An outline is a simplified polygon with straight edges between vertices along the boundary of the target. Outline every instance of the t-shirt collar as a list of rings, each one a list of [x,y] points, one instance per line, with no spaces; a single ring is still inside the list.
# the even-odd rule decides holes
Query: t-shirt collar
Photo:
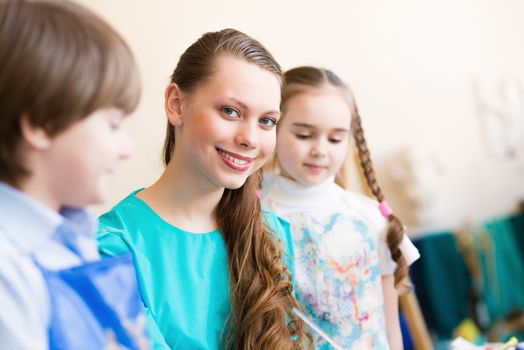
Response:
[[[0,182],[0,232],[2,232],[23,251],[32,252],[48,240],[52,238],[57,229],[62,225],[66,226],[71,230],[78,234],[93,237],[96,229],[96,218],[85,209],[64,208],[58,213],[25,193],[5,183]]]

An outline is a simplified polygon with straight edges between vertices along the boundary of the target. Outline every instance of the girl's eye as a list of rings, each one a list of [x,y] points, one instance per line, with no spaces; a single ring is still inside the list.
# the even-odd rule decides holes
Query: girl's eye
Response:
[[[329,138],[329,142],[333,144],[337,144],[343,141],[339,139],[335,139],[331,138],[330,140]]]
[[[312,135],[308,134],[295,134],[295,135],[298,139],[303,140],[308,139],[312,137]]]
[[[269,129],[274,127],[278,124],[277,123],[276,119],[268,117],[263,117],[260,121],[261,124],[265,127]]]
[[[238,117],[239,115],[238,111],[235,109],[231,107],[223,107],[222,106],[221,111],[229,117]]]

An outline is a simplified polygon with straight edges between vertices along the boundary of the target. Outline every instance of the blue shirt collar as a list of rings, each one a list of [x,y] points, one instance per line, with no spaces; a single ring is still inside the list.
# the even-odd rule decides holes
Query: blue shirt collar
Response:
[[[0,181],[0,232],[2,232],[21,249],[30,253],[46,241],[53,238],[54,234],[60,226],[64,225],[76,234],[92,237],[94,238],[97,223],[96,218],[85,209],[64,208],[58,213],[21,191]]]

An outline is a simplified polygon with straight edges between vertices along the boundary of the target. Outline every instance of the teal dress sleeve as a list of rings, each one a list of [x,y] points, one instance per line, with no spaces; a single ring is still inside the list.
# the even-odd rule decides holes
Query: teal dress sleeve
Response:
[[[126,229],[120,217],[115,210],[106,213],[99,218],[99,225],[97,234],[97,238],[99,251],[102,257],[107,257],[120,255],[131,252],[132,250],[124,238]],[[149,308],[144,305],[143,306],[147,321],[147,328],[151,343],[151,350],[157,350],[170,349],[158,327],[158,326]]]
[[[121,255],[132,251],[131,247],[126,242],[125,237],[126,228],[120,217],[115,210],[112,210],[99,217],[99,225],[97,235],[98,246],[100,254],[104,257]]]
[[[295,267],[294,260],[295,258],[293,245],[292,236],[291,226],[289,222],[273,213],[273,212],[263,208],[266,223],[270,229],[274,232],[275,236],[282,242],[283,256],[283,262],[290,272],[293,278],[293,285],[295,280]]]
[[[283,263],[288,269],[291,274],[292,278],[293,291],[291,292],[296,299],[296,289],[295,266],[294,259],[295,259],[293,243],[292,236],[291,226],[289,222],[272,212],[264,208],[264,215],[266,224],[274,233],[277,238],[282,242],[283,256]]]

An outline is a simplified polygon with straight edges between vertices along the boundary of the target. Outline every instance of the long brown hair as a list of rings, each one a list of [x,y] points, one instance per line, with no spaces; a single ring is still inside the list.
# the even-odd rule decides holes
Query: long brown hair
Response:
[[[109,24],[87,9],[70,1],[38,1],[8,0],[0,3],[0,180],[16,185],[22,178],[28,176],[29,172],[24,165],[24,155],[20,154],[19,147],[22,137],[20,122],[24,115],[34,127],[41,127],[51,136],[55,136],[75,122],[81,120],[100,108],[115,107],[122,109],[127,115],[137,107],[141,90],[138,70],[132,53],[125,41]]]
[[[292,292],[291,275],[282,262],[282,248],[272,232],[264,223],[262,211],[256,193],[260,180],[260,171],[249,177],[240,189],[226,189],[214,212],[217,223],[225,242],[228,253],[229,272],[231,283],[232,312],[225,342],[225,348],[248,349],[286,349],[301,348],[307,337],[303,323],[293,315],[292,309],[298,306]],[[226,29],[221,31],[206,33],[183,53],[171,78],[171,83],[176,83],[183,92],[190,94],[196,87],[212,77],[215,67],[214,63],[217,57],[226,55],[242,59],[258,66],[272,73],[282,82],[282,70],[273,57],[259,42],[236,30]],[[166,165],[170,162],[175,145],[175,127],[168,123],[166,138],[164,145],[164,160]]]
[[[381,189],[376,178],[370,154],[365,137],[361,119],[354,96],[348,86],[335,74],[331,71],[326,69],[307,66],[292,69],[285,72],[284,77],[286,86],[281,104],[282,116],[281,121],[285,116],[286,108],[286,104],[292,97],[312,89],[334,89],[338,91],[343,99],[347,100],[352,111],[351,128],[357,150],[361,168],[366,180],[368,187],[378,202],[383,202],[385,199]],[[396,288],[403,287],[402,282],[407,275],[409,269],[405,259],[399,247],[404,235],[404,228],[400,220],[393,213],[387,217],[388,223],[386,239],[392,258],[396,263],[396,269],[394,273]],[[336,177],[337,183],[346,189],[344,166]],[[352,153],[348,149],[348,155]]]

